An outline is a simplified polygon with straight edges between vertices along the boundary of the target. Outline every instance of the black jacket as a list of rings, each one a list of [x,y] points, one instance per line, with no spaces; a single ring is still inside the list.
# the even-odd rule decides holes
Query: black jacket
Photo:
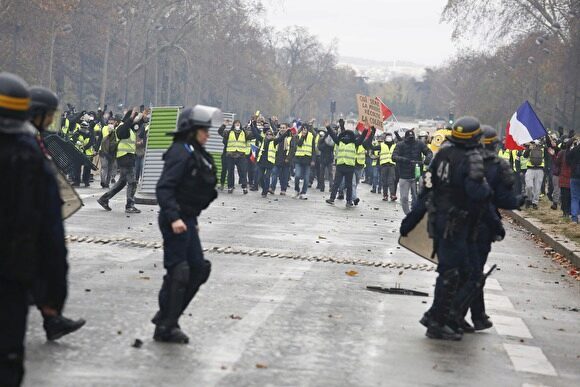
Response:
[[[161,209],[160,216],[162,220],[166,220],[171,223],[184,217],[198,216],[218,196],[215,188],[217,181],[215,164],[211,155],[199,144],[189,145],[182,141],[175,141],[163,156],[165,162],[162,174],[157,184],[156,191],[157,199]]]
[[[50,214],[47,210],[49,204],[47,196],[51,177],[46,173],[44,157],[32,134],[24,130],[8,134],[0,127],[0,169],[5,187],[0,192],[0,234],[2,238],[0,245],[0,283],[6,280],[15,281],[26,286],[31,285],[39,273],[39,265],[43,259],[51,258],[43,255],[42,239],[46,231],[45,226],[50,219],[46,219]]]
[[[433,157],[431,150],[422,142],[415,139],[409,142],[405,141],[398,142],[394,152],[392,158],[396,163],[399,173],[400,179],[415,179],[415,169],[416,165],[421,163],[425,165],[429,165]],[[422,155],[426,157],[422,161]]]
[[[571,178],[576,179],[580,179],[580,145],[577,145],[573,148],[572,148],[566,152],[566,161],[570,168],[571,172]]]
[[[369,130],[365,129],[362,134],[358,135],[352,130],[346,130],[337,135],[331,127],[327,127],[327,133],[333,140],[335,144],[343,143],[346,144],[354,143],[356,147],[362,145],[366,148],[370,147],[374,133],[374,128],[372,134],[368,139],[366,137]]]
[[[329,146],[326,142],[326,140],[329,136],[327,132],[325,135],[320,137],[318,144],[318,149],[320,153],[320,161],[321,165],[328,165],[333,163],[334,159],[334,144]]]

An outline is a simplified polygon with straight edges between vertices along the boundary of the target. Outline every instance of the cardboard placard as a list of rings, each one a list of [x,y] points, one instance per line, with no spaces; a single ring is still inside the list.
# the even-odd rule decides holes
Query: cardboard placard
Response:
[[[359,117],[359,121],[363,123],[368,129],[372,126],[378,129],[382,129],[383,127],[382,113],[381,111],[380,102],[375,98],[363,95],[357,94],[357,101]]]

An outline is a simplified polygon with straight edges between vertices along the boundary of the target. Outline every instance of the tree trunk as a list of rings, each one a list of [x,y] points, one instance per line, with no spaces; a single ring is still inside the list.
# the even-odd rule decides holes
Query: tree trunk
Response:
[[[99,102],[100,106],[104,108],[105,102],[106,101],[107,85],[108,71],[109,57],[111,40],[110,33],[110,29],[111,28],[107,27],[106,35],[105,50],[103,68],[102,75],[101,90]]]

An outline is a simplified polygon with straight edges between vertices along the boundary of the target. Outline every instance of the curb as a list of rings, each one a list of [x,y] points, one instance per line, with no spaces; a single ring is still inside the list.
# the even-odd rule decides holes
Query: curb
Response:
[[[556,236],[545,230],[543,224],[535,218],[525,216],[521,211],[513,210],[515,211],[506,211],[518,225],[523,227],[540,238],[556,252],[560,254],[570,261],[575,267],[580,267],[580,248],[577,244],[563,236]]]

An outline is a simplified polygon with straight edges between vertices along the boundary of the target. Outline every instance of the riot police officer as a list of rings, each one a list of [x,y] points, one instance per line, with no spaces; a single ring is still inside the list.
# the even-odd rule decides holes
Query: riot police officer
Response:
[[[59,191],[59,187],[72,190],[64,177],[60,175],[55,165],[48,154],[41,136],[45,134],[47,129],[52,123],[59,104],[58,96],[50,90],[42,87],[33,87],[29,89],[31,100],[29,115],[31,124],[38,130],[40,135],[37,139],[45,157],[45,170],[47,191],[45,197],[47,208],[51,215],[45,219],[46,228],[41,241],[44,260],[47,264],[42,268],[44,276],[50,276],[49,280],[38,278],[32,292],[36,304],[43,317],[43,325],[48,340],[56,340],[65,335],[80,329],[85,323],[84,319],[72,320],[62,315],[68,291],[67,277],[68,273],[67,253],[61,209],[63,201]]]
[[[438,257],[437,278],[435,288],[433,306],[421,322],[428,326],[426,334],[428,338],[450,340],[461,340],[463,331],[449,325],[450,317],[453,313],[452,308],[458,288],[469,276],[468,251],[468,240],[475,226],[472,219],[477,219],[477,215],[492,192],[485,179],[483,159],[479,150],[482,131],[478,120],[473,117],[462,117],[456,121],[451,134],[448,138],[452,145],[441,149],[436,155],[425,177],[425,187],[432,190],[432,199],[429,211],[429,221],[434,241],[434,249]]]
[[[187,344],[190,339],[181,330],[178,324],[178,320],[201,286],[208,280],[212,264],[204,258],[198,231],[197,217],[217,196],[216,186],[217,180],[215,165],[212,156],[203,148],[209,137],[209,127],[221,125],[217,121],[221,120],[221,110],[199,105],[193,108],[188,108],[182,111],[178,119],[177,131],[173,133],[175,141],[164,155],[165,164],[156,189],[157,198],[160,206],[159,225],[164,241],[164,265],[166,272],[159,295],[159,310],[152,321],[156,325],[154,340],[163,342]]]
[[[20,386],[24,373],[24,342],[28,309],[28,295],[40,271],[39,268],[46,256],[41,255],[41,241],[47,216],[45,196],[47,187],[44,169],[44,158],[34,137],[34,129],[27,121],[30,102],[30,95],[27,84],[18,76],[7,73],[0,73],[0,169],[4,186],[0,193],[0,233],[2,237],[0,248],[0,386]]]
[[[490,328],[493,325],[485,311],[483,292],[482,274],[493,242],[503,240],[505,236],[505,231],[501,222],[501,216],[497,210],[498,208],[510,210],[517,209],[524,204],[525,198],[521,195],[514,195],[513,187],[516,182],[516,177],[509,162],[498,155],[498,149],[500,142],[496,131],[492,126],[482,125],[484,147],[482,151],[486,180],[493,191],[489,208],[483,213],[482,220],[477,226],[477,237],[469,240],[469,254],[472,267],[470,281],[466,287],[466,293],[467,301],[471,299],[470,303],[459,299],[457,304],[470,304],[471,316],[474,329],[478,331]]]

